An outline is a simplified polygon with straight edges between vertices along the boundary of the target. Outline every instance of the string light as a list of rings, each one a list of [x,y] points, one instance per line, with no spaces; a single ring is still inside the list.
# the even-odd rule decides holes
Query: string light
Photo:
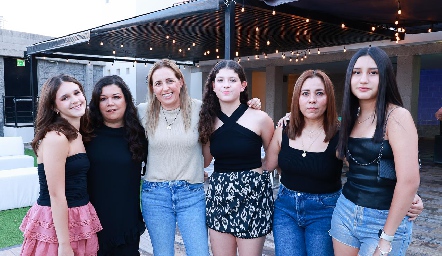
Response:
[[[277,48],[275,52],[278,53],[279,53],[278,49]]]
[[[150,46],[150,50],[153,50],[152,46],[151,48]]]
[[[180,54],[182,51],[181,47],[179,50]]]
[[[120,46],[122,49],[124,46],[122,42]]]
[[[219,49],[217,47],[216,50],[217,54],[219,51]]]
[[[197,44],[193,43],[192,46],[195,46]]]
[[[267,41],[267,45],[270,45],[270,41],[268,39]]]
[[[275,15],[276,14],[275,9],[273,9],[272,14],[273,15]]]
[[[244,6],[242,6],[241,12],[244,12],[245,10]]]
[[[373,25],[371,29],[373,30],[371,31],[375,31],[375,27]]]
[[[428,28],[428,33],[431,33],[433,28],[433,24],[432,23],[429,29]]]
[[[343,22],[341,25],[342,28],[345,28],[345,24]]]
[[[398,17],[396,17],[395,24],[396,25],[398,25]]]
[[[311,54],[310,48],[308,51],[308,54]]]
[[[289,56],[289,61],[292,62],[292,58],[290,57]]]
[[[102,42],[100,42],[100,44],[102,47],[104,43]]]
[[[144,63],[144,66],[147,67],[147,63]]]
[[[296,62],[298,62],[298,57],[296,57]]]
[[[169,35],[166,35],[166,39],[169,39]]]
[[[259,31],[259,27],[257,25],[256,29],[257,33]]]
[[[175,43],[175,39],[173,39],[172,43]]]
[[[247,60],[250,61],[250,58],[248,57],[247,56]]]
[[[319,56],[320,52],[320,49],[318,47],[318,52],[317,52]]]
[[[187,51],[190,51],[190,47],[186,48],[189,50]]]
[[[264,53],[264,58],[267,59],[267,55],[268,54]]]
[[[88,65],[91,65],[91,62],[89,60]]]
[[[116,51],[114,49],[112,53],[115,55]]]
[[[343,51],[346,52],[346,48],[345,45]]]
[[[306,20],[307,24],[310,20],[308,17]]]
[[[239,52],[237,50],[236,52],[236,56],[238,57],[239,56]]]
[[[199,69],[199,65],[200,66],[198,62],[196,65]]]
[[[219,57],[221,56],[217,55],[217,59],[221,58]]]
[[[401,11],[400,1],[398,0],[398,13],[400,16],[402,12]]]
[[[238,63],[240,63],[241,59],[242,58],[238,57]]]

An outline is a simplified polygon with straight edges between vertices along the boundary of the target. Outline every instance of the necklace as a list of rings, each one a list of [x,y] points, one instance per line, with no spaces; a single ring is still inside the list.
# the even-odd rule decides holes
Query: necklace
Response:
[[[316,135],[316,137],[311,143],[308,148],[305,149],[303,141],[303,139],[301,139],[302,146],[303,150],[302,157],[306,157],[306,153],[314,143],[319,137],[319,133],[317,137]],[[318,129],[320,130],[320,129],[322,126]]]
[[[180,112],[180,108],[179,108],[175,117],[171,123],[169,123],[164,112],[164,109],[161,105],[161,110],[167,125],[167,130],[171,130],[173,128],[171,127],[173,123],[174,123],[178,116]]]
[[[316,129],[312,130],[313,131],[308,131],[308,137],[313,138],[316,134],[320,132],[322,127],[324,126],[322,125]]]
[[[358,121],[358,124],[364,123],[366,121],[372,118],[372,116],[373,118],[375,113],[373,112],[372,114],[365,119],[361,121]]]

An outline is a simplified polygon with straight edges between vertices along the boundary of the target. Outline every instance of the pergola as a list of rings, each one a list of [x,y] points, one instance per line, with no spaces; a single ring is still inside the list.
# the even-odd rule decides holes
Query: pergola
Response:
[[[400,41],[408,34],[426,33],[442,30],[442,1],[438,0],[377,0],[371,1],[351,0],[191,0],[181,2],[168,8],[42,42],[29,46],[26,53],[31,65],[31,89],[37,84],[37,65],[36,58],[40,57],[97,61],[128,61],[142,63],[149,63],[156,59],[165,58],[175,59],[180,65],[197,65],[201,61],[221,59],[237,59],[247,56],[266,58],[270,54],[284,57],[288,53],[301,57],[311,51],[318,51],[322,48],[336,46],[344,46],[358,43],[385,40]]]

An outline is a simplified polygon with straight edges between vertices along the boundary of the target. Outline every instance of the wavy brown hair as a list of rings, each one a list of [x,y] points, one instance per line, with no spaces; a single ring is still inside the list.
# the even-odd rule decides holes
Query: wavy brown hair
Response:
[[[246,76],[244,70],[240,64],[235,61],[229,60],[222,60],[215,65],[210,72],[207,79],[205,83],[205,92],[203,98],[203,102],[202,107],[200,113],[200,117],[198,129],[199,133],[199,141],[204,144],[208,142],[214,128],[214,125],[218,112],[221,111],[219,100],[216,94],[213,89],[213,83],[219,71],[224,68],[233,70],[238,76],[241,82],[246,81]],[[248,100],[247,86],[240,94],[240,102],[246,104]]]
[[[104,87],[111,85],[116,85],[121,89],[126,103],[126,107],[123,119],[125,130],[125,138],[128,142],[130,152],[134,161],[140,162],[145,160],[147,156],[147,144],[145,143],[145,131],[139,121],[136,108],[133,102],[133,98],[128,87],[122,78],[116,75],[111,76],[106,76],[100,79],[95,85],[92,93],[92,97],[89,105],[90,127],[90,131],[103,126],[104,124],[103,116],[99,108],[100,100],[100,96]]]
[[[187,86],[184,79],[183,75],[178,67],[174,61],[167,59],[163,59],[158,61],[154,64],[150,70],[147,78],[149,99],[148,100],[148,105],[146,109],[146,122],[145,126],[146,130],[146,134],[151,133],[153,134],[158,124],[161,105],[160,101],[156,98],[154,93],[152,76],[155,71],[161,68],[167,68],[171,69],[174,73],[176,78],[182,80],[183,85],[181,88],[179,96],[180,102],[180,110],[184,123],[184,127],[186,131],[190,128],[191,120],[191,99],[188,93]]]
[[[301,136],[303,130],[305,126],[304,116],[300,110],[299,99],[301,94],[301,90],[303,85],[307,79],[316,77],[320,79],[324,85],[324,90],[327,97],[327,106],[325,111],[323,115],[323,128],[326,135],[324,141],[324,142],[328,142],[335,135],[337,130],[338,122],[333,84],[330,79],[323,71],[319,70],[305,70],[300,76],[297,80],[295,84],[292,98],[291,109],[290,121],[287,130],[287,134],[289,138],[293,140],[297,137]]]
[[[37,111],[37,115],[35,123],[35,136],[31,143],[33,150],[37,154],[40,141],[45,137],[48,132],[55,131],[64,134],[69,142],[77,138],[77,129],[64,118],[57,114],[55,110],[56,105],[55,104],[56,94],[63,82],[71,82],[77,85],[84,96],[84,89],[80,82],[73,77],[65,74],[60,74],[60,75],[49,78],[43,85],[40,92],[40,96]],[[83,136],[83,140],[88,138],[89,133],[87,128],[87,113],[81,117],[80,124],[80,132],[85,135]]]

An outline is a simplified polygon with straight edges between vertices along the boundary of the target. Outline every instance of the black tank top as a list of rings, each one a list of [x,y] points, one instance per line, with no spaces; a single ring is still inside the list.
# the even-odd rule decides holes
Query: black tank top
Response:
[[[290,190],[316,194],[329,193],[335,192],[341,189],[341,177],[343,162],[336,157],[336,148],[339,135],[337,134],[330,140],[325,152],[307,152],[306,156],[302,157],[303,151],[289,146],[289,139],[284,129],[282,134],[281,149],[278,158],[278,164],[281,169],[281,183]]]
[[[351,153],[352,157],[347,157],[349,164],[349,170],[347,174],[347,181],[344,185],[343,189],[343,193],[345,197],[357,205],[370,208],[382,210],[389,210],[393,196],[394,190],[396,184],[396,180],[385,179],[378,177],[378,161],[372,161],[377,158],[378,158],[381,145],[381,143],[375,143],[372,138],[354,138],[350,137],[348,141],[348,149]],[[388,140],[384,140],[383,146],[382,157],[384,159],[393,159],[393,153]],[[372,162],[373,163],[366,165],[359,165],[364,164]]]
[[[349,137],[347,148],[347,158],[349,165],[349,170],[347,174],[347,181],[343,188],[343,195],[355,204],[364,207],[382,210],[388,210],[391,204],[396,183],[396,180],[381,178],[378,176],[379,160],[381,145],[383,146],[381,159],[394,159],[393,152],[388,140],[384,140],[378,143],[374,142],[372,138],[355,138]],[[387,115],[384,127],[384,138],[385,136],[387,123],[391,112],[396,108],[393,108]]]
[[[87,173],[89,169],[90,165],[88,158],[86,153],[79,153],[74,155],[73,155],[66,158],[65,171],[65,192],[67,203],[69,208],[82,206],[87,204],[89,201],[89,197],[87,191]],[[37,203],[42,206],[51,206],[50,199],[46,177],[43,163],[38,164],[38,171],[40,187],[40,194]]]
[[[218,114],[218,118],[223,122],[223,125],[213,132],[210,138],[210,150],[213,157],[215,158],[214,167],[214,172],[229,172],[249,170],[261,167],[261,151],[262,141],[261,137],[254,132],[240,125],[236,122],[244,113],[249,107],[245,104],[241,104],[229,117],[220,111]]]

